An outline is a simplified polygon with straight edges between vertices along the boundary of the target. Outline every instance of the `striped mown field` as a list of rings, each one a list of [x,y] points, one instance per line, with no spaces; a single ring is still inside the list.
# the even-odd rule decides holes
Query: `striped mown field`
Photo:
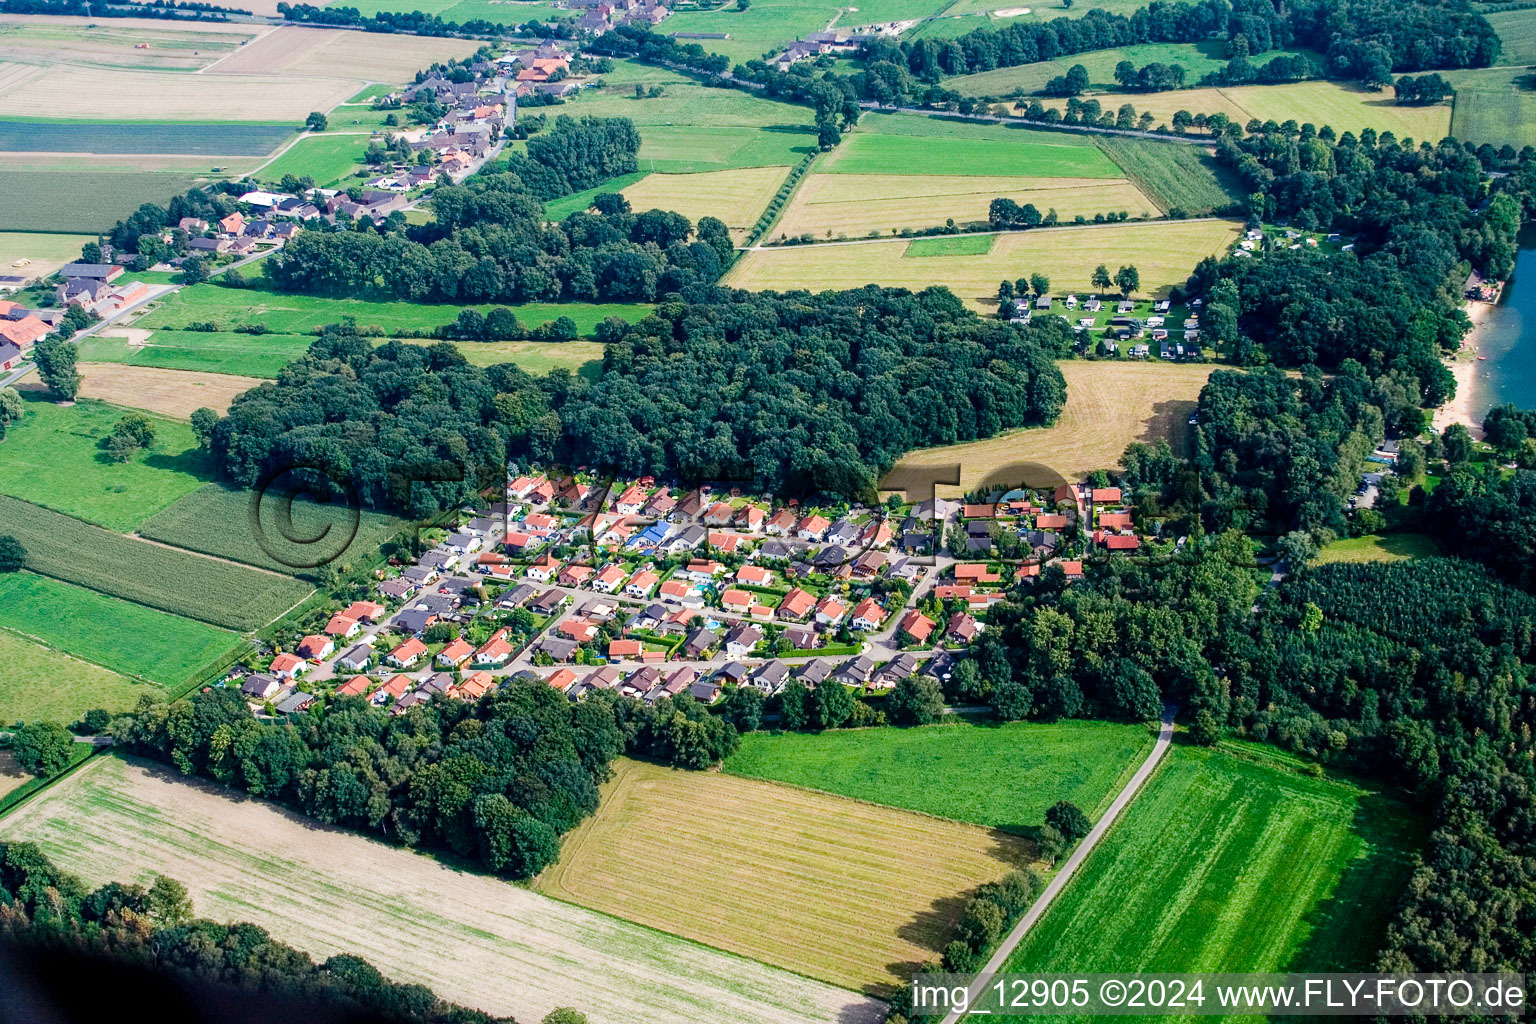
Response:
[[[1411,856],[1424,837],[1423,823],[1392,800],[1336,781],[1299,775],[1283,754],[1247,743],[1213,750],[1176,746],[1156,775],[1006,964],[1005,971],[1166,971],[1197,972],[1368,971],[1394,903],[1411,871]]]
[[[713,773],[685,772],[633,761],[620,761],[597,814],[564,838],[561,859],[535,881],[540,892],[839,985],[879,993],[887,992],[948,943],[969,891],[1029,862],[1033,846],[1014,835],[826,794]]]

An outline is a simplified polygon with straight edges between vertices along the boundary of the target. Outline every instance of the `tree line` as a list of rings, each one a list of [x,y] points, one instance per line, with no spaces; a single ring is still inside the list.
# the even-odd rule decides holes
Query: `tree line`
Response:
[[[331,700],[322,715],[295,715],[276,721],[256,718],[237,688],[214,688],[167,704],[144,700],[136,711],[113,719],[109,732],[128,750],[163,761],[185,774],[197,775],[284,805],[320,822],[365,832],[407,846],[446,851],[512,879],[531,877],[559,857],[559,837],[597,809],[599,784],[609,778],[612,759],[626,752],[682,767],[704,768],[735,751],[737,731],[685,695],[647,705],[608,693],[574,704],[540,678],[522,673],[474,703],[440,697],[395,716],[356,697]]]

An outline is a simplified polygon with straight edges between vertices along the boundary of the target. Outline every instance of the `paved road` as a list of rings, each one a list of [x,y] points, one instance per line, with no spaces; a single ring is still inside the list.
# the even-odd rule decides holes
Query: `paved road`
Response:
[[[1044,914],[1053,900],[1064,888],[1153,772],[1171,745],[1175,705],[1169,704],[1164,707],[1161,727],[1153,749],[1090,832],[1072,852],[1053,878],[1000,945],[978,974],[969,989],[966,1005],[976,1003],[980,994],[991,982],[991,976],[999,972],[1030,929]],[[962,1013],[953,1011],[943,1018],[942,1024],[956,1024]]]

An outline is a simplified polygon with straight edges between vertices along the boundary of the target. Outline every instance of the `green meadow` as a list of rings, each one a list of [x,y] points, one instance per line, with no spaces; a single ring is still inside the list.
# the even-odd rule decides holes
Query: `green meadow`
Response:
[[[919,728],[878,728],[807,733],[750,733],[743,736],[741,749],[724,763],[728,773],[807,787],[867,801],[1028,834],[1043,823],[1045,810],[1061,799],[1070,800],[1094,817],[1151,747],[1153,736],[1145,725],[1069,720],[1052,723],[976,723],[960,721]]]
[[[866,114],[859,126],[818,169],[823,172],[851,174],[890,174],[1116,178],[1124,173],[1089,137],[1060,132],[1052,132],[900,114]]]
[[[37,640],[49,647],[103,667],[115,674],[144,678],[170,687],[181,683],[236,645],[237,635],[208,624],[150,608],[32,573],[0,575],[0,627]],[[12,699],[21,707],[20,686],[0,682],[0,710],[0,721],[12,720]],[[125,680],[98,679],[92,685],[110,686],[113,692],[131,693],[132,701],[144,690]],[[82,710],[103,705],[86,698]],[[10,679],[14,673],[9,670],[0,674],[0,679]]]
[[[34,391],[25,391],[23,418],[11,424],[0,449],[0,494],[5,494],[123,532],[202,485],[211,469],[187,423],[148,414],[158,436],[150,449],[121,464],[110,461],[99,446],[127,410],[97,401],[81,400],[70,406],[60,405]]]

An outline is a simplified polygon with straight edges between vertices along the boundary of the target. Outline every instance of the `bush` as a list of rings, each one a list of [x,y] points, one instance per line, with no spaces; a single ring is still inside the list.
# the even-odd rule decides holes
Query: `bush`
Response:
[[[41,778],[49,778],[61,772],[69,765],[73,739],[63,727],[53,723],[34,723],[21,726],[13,735],[12,752],[23,771]]]

